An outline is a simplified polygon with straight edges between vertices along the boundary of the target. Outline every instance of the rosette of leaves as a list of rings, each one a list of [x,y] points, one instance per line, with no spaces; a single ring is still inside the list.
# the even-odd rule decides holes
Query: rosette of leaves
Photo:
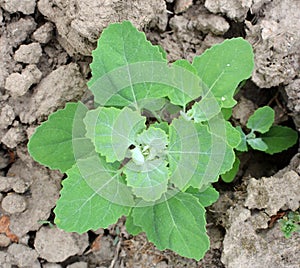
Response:
[[[30,139],[28,146],[29,152],[36,161],[52,169],[57,169],[67,174],[67,178],[63,180],[61,194],[55,209],[55,222],[58,227],[67,231],[83,233],[91,229],[105,228],[114,223],[123,215],[127,216],[126,226],[128,231],[133,234],[145,232],[158,249],[170,249],[185,257],[201,259],[209,247],[209,239],[206,232],[205,207],[210,205],[218,199],[218,192],[210,185],[218,179],[219,175],[231,169],[235,159],[234,149],[241,142],[240,133],[222,117],[222,110],[235,106],[234,93],[240,82],[250,77],[253,67],[253,55],[251,45],[241,38],[230,39],[209,49],[203,55],[195,57],[192,64],[185,60],[179,60],[171,64],[167,62],[163,49],[148,42],[144,33],[139,32],[130,22],[126,21],[122,23],[112,24],[102,32],[97,48],[93,52],[92,79],[87,83],[95,98],[95,109],[90,110],[81,102],[67,104],[65,108],[50,115],[47,121],[41,124]]]

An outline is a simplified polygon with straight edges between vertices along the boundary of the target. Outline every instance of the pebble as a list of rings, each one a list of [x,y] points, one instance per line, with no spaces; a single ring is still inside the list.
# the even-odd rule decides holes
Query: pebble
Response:
[[[16,244],[14,243],[9,246],[7,251],[13,258],[13,262],[20,267],[37,267],[37,263],[36,263],[38,255],[36,251],[35,250],[30,248],[27,246],[20,244]]]
[[[61,268],[63,267],[59,264],[51,263],[45,263],[44,265],[43,263],[43,268]]]
[[[36,84],[41,80],[42,76],[42,72],[38,69],[36,65],[29,65],[23,70],[22,74],[18,73],[13,73],[8,76],[5,83],[5,87],[9,93],[13,98],[16,98],[24,95],[33,84]]]
[[[14,48],[15,47],[22,43],[28,36],[30,34],[36,29],[36,24],[33,18],[31,17],[25,17],[27,18],[22,18],[19,20],[15,22],[11,23],[7,26],[8,35],[10,44],[12,44]]]
[[[88,268],[88,264],[85,262],[77,262],[72,264],[71,264],[66,267],[68,268]]]
[[[2,6],[4,9],[11,13],[20,12],[27,15],[32,14],[34,13],[36,5],[36,0],[21,0],[23,1],[17,0],[4,0]]]
[[[14,55],[14,58],[16,61],[31,64],[38,63],[40,58],[42,55],[42,49],[40,45],[40,44],[35,42],[27,45],[21,45]]]
[[[53,30],[54,28],[52,23],[48,22],[41,26],[32,34],[32,38],[36,41],[40,43],[44,44],[48,43],[51,39],[52,38]]]
[[[87,233],[80,235],[76,233],[68,233],[62,230],[56,228],[42,227],[36,234],[35,243],[34,241],[34,246],[40,257],[50,262],[61,262],[65,260],[69,257],[78,254],[82,254],[89,244],[88,237]]]
[[[24,193],[29,187],[29,183],[27,183],[21,178],[17,176],[15,177],[6,177],[0,176],[0,192],[7,192],[13,189],[16,193]]]
[[[26,209],[26,201],[24,197],[20,195],[12,193],[11,193],[2,199],[2,208],[7,212],[11,214],[24,212],[23,211]]]
[[[7,247],[9,246],[11,242],[10,238],[9,238],[4,234],[0,234],[0,248],[3,247],[1,248]]]
[[[4,144],[8,147],[12,149],[16,147],[17,147],[18,144],[26,140],[26,136],[23,127],[11,127],[2,138],[1,141]]]
[[[7,104],[1,109],[0,114],[0,127],[4,129],[10,125],[13,121],[15,117],[15,114],[13,108],[9,105]]]

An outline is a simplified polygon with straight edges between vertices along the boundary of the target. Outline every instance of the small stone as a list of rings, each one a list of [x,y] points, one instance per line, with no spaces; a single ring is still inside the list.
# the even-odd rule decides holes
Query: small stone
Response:
[[[15,47],[22,43],[36,28],[36,24],[33,18],[31,17],[25,17],[27,18],[22,18],[16,22],[14,22],[8,25],[7,28],[9,41],[12,46]]]
[[[222,17],[217,15],[211,14],[202,14],[198,16],[196,23],[196,29],[204,33],[212,32],[213,34],[218,35],[222,35],[227,32],[230,27],[229,23]]]
[[[1,268],[10,268],[12,267],[11,263],[12,259],[12,257],[9,253],[1,251],[0,252],[0,260]]]
[[[31,64],[38,63],[40,58],[42,55],[42,49],[39,43],[30,43],[32,44],[25,45],[21,45],[14,55],[14,59],[19,62],[27,63]]]
[[[81,235],[74,233],[68,233],[62,230],[55,228],[51,228],[43,227],[36,233],[36,238],[34,244],[35,248],[39,254],[40,257],[50,262],[61,262],[71,256],[78,254],[82,254],[89,244],[88,241],[88,236],[86,233]],[[63,248],[65,250],[60,250]]]
[[[0,176],[0,192],[7,192],[11,190],[12,188],[10,180],[6,177]]]
[[[2,199],[2,208],[7,212],[11,214],[24,212],[23,211],[26,209],[26,201],[24,197],[20,195],[12,193],[11,193]]]
[[[20,12],[27,15],[32,14],[34,13],[36,4],[36,0],[21,0],[23,1],[17,0],[4,0],[4,2],[2,5],[2,7],[6,10],[11,13]]]
[[[9,238],[4,234],[0,234],[0,247],[7,247],[9,246],[11,242],[10,238]]]
[[[26,182],[21,178],[17,176],[15,177],[6,177],[0,176],[0,192],[7,192],[13,189],[16,193],[24,193],[29,187],[29,183]]]
[[[30,81],[27,80],[22,74],[18,73],[13,73],[9,75],[6,80],[5,87],[13,98],[21,96],[25,94],[30,87],[31,85]]]
[[[18,144],[26,140],[26,136],[24,131],[22,127],[13,127],[9,129],[3,137],[2,136],[1,142],[11,149],[17,147]]]
[[[43,263],[43,268],[62,268],[62,266],[58,264],[52,263],[45,263],[44,265]]]
[[[175,13],[176,14],[181,13],[185,11],[193,4],[193,0],[176,0],[175,5],[175,9],[174,7]]]
[[[10,125],[13,121],[15,117],[15,114],[13,108],[9,105],[7,104],[1,109],[0,114],[0,128],[2,128],[4,129]]]
[[[246,17],[247,13],[251,6],[253,1],[251,0],[206,0],[205,2],[205,6],[210,12],[215,13],[222,13],[226,15],[228,17],[235,20],[239,21],[243,21]]]
[[[38,255],[36,251],[24,245],[20,244],[15,244],[15,243],[10,245],[7,251],[11,256],[12,254],[14,264],[19,266],[20,267],[36,267],[36,263]]]
[[[78,262],[71,264],[66,267],[68,268],[87,268],[88,266],[89,265],[85,262]]]
[[[23,70],[22,74],[17,73],[13,73],[7,77],[5,85],[5,87],[13,98],[19,97],[24,95],[33,84],[36,84],[41,80],[42,76],[42,72],[35,66],[37,65],[29,65]]]
[[[40,81],[42,77],[42,72],[36,67],[38,66],[31,64],[33,65],[28,65],[22,73],[23,76],[33,84],[36,84]]]
[[[54,28],[52,23],[48,22],[46,23],[40,27],[32,34],[32,38],[36,41],[40,43],[44,44],[48,43],[51,39],[52,38],[53,30]]]

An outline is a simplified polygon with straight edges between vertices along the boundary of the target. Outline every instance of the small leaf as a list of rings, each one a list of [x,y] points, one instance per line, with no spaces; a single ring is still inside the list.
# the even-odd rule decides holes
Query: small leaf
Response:
[[[124,168],[124,174],[126,175],[127,185],[132,187],[133,192],[136,196],[141,198],[146,201],[156,201],[161,197],[163,193],[167,191],[168,181],[168,169],[164,160],[158,159],[152,160],[147,160],[141,165],[136,164],[132,161],[128,162]]]
[[[76,103],[68,103],[65,108],[54,113],[49,116],[48,120],[40,125],[30,139],[28,146],[29,151],[34,160],[52,169],[58,169],[63,173],[69,169],[75,163],[76,159],[87,157],[92,150],[93,152],[93,145],[89,139],[85,138],[85,128],[83,122],[83,120],[88,110],[81,102]]]
[[[113,107],[108,108],[100,107],[96,109],[88,112],[84,120],[86,126],[87,132],[86,136],[91,139],[95,146],[96,152],[97,152],[106,157],[107,162],[122,161],[125,157],[127,151],[130,145],[134,145],[136,136],[140,132],[145,128],[145,124],[146,118],[142,116],[137,112],[125,107],[121,110]]]
[[[256,138],[252,139],[247,139],[247,142],[253,149],[261,151],[266,151],[268,149],[268,145],[261,139],[263,138]]]
[[[192,64],[196,69],[200,78],[207,88],[207,95],[210,91],[220,105],[220,107],[229,108],[234,106],[236,102],[233,98],[236,89],[240,82],[250,77],[254,66],[254,57],[251,45],[245,40],[241,38],[235,38],[226,40],[222,43],[214,46],[204,52],[202,55],[195,57]],[[202,102],[205,102],[205,97],[204,95]]]
[[[197,197],[202,206],[207,207],[211,205],[217,201],[219,197],[219,193],[216,191],[214,187],[210,185],[203,191],[201,191],[192,187],[189,187],[186,192],[191,194],[196,197]]]
[[[278,153],[287,149],[294,145],[297,141],[298,140],[298,136],[297,132],[290,128],[282,126],[272,126],[268,132],[262,135],[261,134],[262,141],[266,143],[268,147],[266,151],[265,152],[269,154],[271,154]]]
[[[239,170],[240,162],[239,158],[236,157],[235,161],[231,170],[227,171],[226,173],[221,175],[222,180],[227,183],[231,183],[235,178]]]
[[[256,110],[249,118],[246,126],[253,131],[256,131],[261,133],[265,133],[269,130],[272,125],[274,121],[275,114],[274,110],[270,107],[269,106],[265,106]]]
[[[91,229],[95,230],[101,227],[106,228],[111,224],[115,223],[122,215],[127,215],[129,212],[129,207],[116,204],[101,196],[102,189],[98,187],[98,192],[93,189],[86,178],[82,177],[82,169],[75,165],[67,172],[67,178],[62,182],[63,186],[60,199],[58,201],[54,212],[56,216],[55,221],[58,227],[65,230],[65,231],[83,233]],[[113,172],[110,173],[111,166],[107,165],[101,167],[93,166],[93,170],[90,170],[91,173],[98,172],[94,169],[100,169],[99,176],[106,174],[101,180],[106,180],[105,177],[109,180],[113,177]],[[111,189],[112,193],[114,190],[114,195],[118,194],[118,189]],[[97,175],[92,177],[96,182],[100,177]],[[101,161],[101,164],[105,165],[105,162]],[[101,170],[103,167],[103,173]]]
[[[150,126],[163,130],[167,135],[169,132],[169,126],[167,122],[162,122],[158,123],[160,122],[156,122]]]
[[[241,137],[241,141],[237,147],[235,148],[237,151],[244,152],[248,151],[247,142],[247,138],[245,134],[240,126],[237,126],[236,128],[240,133]]]
[[[137,136],[136,141],[142,148],[142,151],[148,160],[152,160],[158,157],[163,157],[166,155],[165,151],[168,144],[168,138],[165,132],[161,129],[150,126],[147,130],[144,130],[141,134]]]
[[[140,226],[142,230],[146,232],[149,241],[153,242],[159,250],[170,249],[185,257],[192,258],[199,260],[203,257],[205,253],[209,248],[209,239],[206,233],[206,229],[205,210],[198,200],[198,199],[186,193],[179,193],[171,197],[166,195],[162,201],[164,201],[153,206],[139,207],[133,208],[132,213],[133,221],[135,225]]]

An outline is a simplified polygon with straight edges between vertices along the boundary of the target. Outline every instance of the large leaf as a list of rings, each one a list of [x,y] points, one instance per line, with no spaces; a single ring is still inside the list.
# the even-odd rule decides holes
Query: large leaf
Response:
[[[209,156],[207,153],[211,145],[210,135],[206,127],[199,124],[195,124],[191,121],[187,121],[182,118],[174,119],[171,124],[169,130],[169,137],[168,156],[170,172],[170,182],[176,184],[174,185],[180,189],[183,189],[189,186],[189,181],[194,175],[200,164],[205,171],[207,162],[209,161]],[[198,133],[202,130],[201,140],[199,140]]]
[[[187,68],[175,65],[169,67],[161,52],[161,48],[152,45],[146,38],[144,33],[139,32],[130,22],[126,21],[120,24],[113,24],[104,30],[99,40],[97,49],[93,51],[93,61],[91,65],[92,73],[92,78],[88,84],[95,97],[95,101],[102,106],[113,106],[122,107],[131,105],[138,110],[143,109],[141,100],[152,98],[161,98],[167,96],[172,88],[179,92],[185,92],[191,99],[195,98],[201,94],[200,80],[198,76]],[[172,95],[170,99],[176,102],[177,98]],[[180,102],[180,104],[185,105],[186,101]]]
[[[219,112],[222,107],[227,108],[233,107],[236,103],[233,97],[240,82],[250,77],[254,66],[254,58],[252,49],[250,44],[241,38],[234,38],[232,39],[226,40],[222,43],[214,46],[207,50],[201,55],[194,58],[192,65],[196,68],[197,72],[203,83],[203,88],[204,92],[201,100],[198,105],[197,110],[198,112],[197,117],[202,120],[208,119]],[[219,109],[217,104],[219,104],[220,108]]]
[[[171,197],[167,195],[164,196],[165,201],[152,206],[133,208],[132,214],[134,226],[140,226],[142,230],[146,232],[148,239],[155,244],[157,248],[161,250],[166,249],[170,249],[183,256],[200,260],[209,248],[209,239],[206,233],[206,229],[205,210],[196,197],[194,197],[189,194],[180,192]]]
[[[83,160],[85,162],[78,165],[74,165],[71,169],[67,171],[67,178],[63,182],[63,187],[61,191],[61,196],[57,203],[56,207],[54,211],[56,216],[55,221],[58,227],[70,232],[74,232],[83,233],[91,229],[97,230],[100,227],[105,228],[114,223],[123,215],[127,215],[131,209],[125,205],[130,203],[126,201],[130,198],[130,195],[126,197],[124,192],[122,193],[118,187],[112,187],[117,185],[115,179],[119,176],[114,166],[107,164],[102,160],[96,161],[92,157],[91,159]],[[120,199],[120,191],[124,198],[124,205],[112,202]],[[84,167],[91,167],[89,164],[98,164],[89,169],[88,174]],[[105,192],[106,197],[102,197]],[[108,185],[111,181],[112,185]]]
[[[68,103],[65,108],[56,112],[49,116],[48,120],[40,125],[30,139],[28,146],[29,154],[38,162],[52,169],[58,169],[62,172],[67,171],[75,163],[76,159],[84,158],[88,156],[93,149],[93,145],[89,139],[85,138],[85,128],[83,122],[83,120],[88,110],[81,102],[76,103]]]
[[[290,128],[282,126],[272,126],[269,131],[261,136],[262,140],[266,143],[268,147],[266,151],[265,152],[269,154],[279,153],[280,152],[287,149],[292,146],[296,143],[298,139],[298,135],[297,132]]]
[[[137,112],[125,107],[121,110],[113,107],[108,108],[104,107],[99,107],[96,109],[88,112],[84,120],[87,130],[87,137],[91,139],[95,146],[96,152],[97,152],[106,157],[107,162],[123,161],[130,145],[134,145],[136,136],[140,132],[145,128],[145,124],[146,118],[142,116]]]
[[[249,118],[246,126],[253,131],[256,131],[261,133],[265,133],[269,130],[272,125],[274,121],[275,114],[274,110],[270,107],[269,106],[265,106],[256,110]]]
[[[168,154],[170,169],[170,181],[175,184],[178,188],[183,190],[191,186],[198,189],[213,182],[217,181],[219,175],[231,169],[235,159],[235,154],[232,148],[240,142],[240,135],[230,124],[223,120],[215,118],[209,121],[208,125],[204,125],[180,118],[174,120],[170,126]]]

